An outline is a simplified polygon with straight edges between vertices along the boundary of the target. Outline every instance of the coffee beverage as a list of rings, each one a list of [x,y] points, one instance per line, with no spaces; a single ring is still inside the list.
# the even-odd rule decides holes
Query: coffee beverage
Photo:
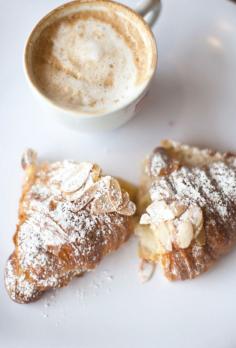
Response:
[[[141,93],[153,72],[156,63],[154,39],[143,20],[128,9],[118,4],[104,1],[88,2],[75,1],[60,8],[50,14],[36,27],[28,44],[31,48],[30,61],[30,72],[32,80],[42,93],[56,104],[64,108],[75,110],[83,113],[102,114],[118,109]]]

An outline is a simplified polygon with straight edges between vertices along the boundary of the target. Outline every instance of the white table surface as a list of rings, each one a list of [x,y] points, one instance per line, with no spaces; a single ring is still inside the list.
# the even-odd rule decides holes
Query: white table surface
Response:
[[[124,177],[138,183],[140,161],[164,137],[202,146],[214,147],[220,150],[236,150],[236,5],[226,0],[164,0],[161,16],[154,29],[159,51],[159,67],[151,90],[139,114],[124,127],[111,133],[95,135],[81,134],[65,128],[43,113],[41,107],[31,94],[24,77],[22,65],[22,54],[25,41],[33,25],[48,11],[63,2],[58,0],[0,0],[0,217],[0,348],[75,348],[113,347],[208,348],[236,348],[236,271],[236,249],[225,257],[210,271],[196,280],[172,283],[165,280],[159,268],[152,280],[144,285],[140,284],[137,273],[138,263],[136,252],[137,241],[133,238],[117,252],[107,257],[96,270],[72,282],[69,286],[54,293],[50,293],[37,303],[29,305],[18,305],[10,301],[4,288],[3,279],[4,264],[13,247],[12,238],[16,223],[18,201],[21,189],[22,173],[20,166],[20,158],[24,149],[29,146],[35,148],[41,157],[53,160],[68,158],[98,162],[106,172]],[[129,0],[130,7],[136,2]]]

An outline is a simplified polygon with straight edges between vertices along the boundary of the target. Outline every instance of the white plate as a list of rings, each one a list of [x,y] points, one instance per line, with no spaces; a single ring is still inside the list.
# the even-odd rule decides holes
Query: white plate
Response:
[[[141,285],[137,276],[138,262],[136,251],[136,240],[132,239],[118,251],[104,259],[96,271],[75,280],[66,288],[47,295],[39,302],[29,305],[17,305],[9,300],[3,285],[3,270],[5,262],[13,247],[11,239],[15,228],[22,176],[19,162],[23,150],[29,146],[35,148],[43,158],[56,159],[71,158],[96,161],[109,173],[122,176],[134,182],[138,181],[140,161],[163,138],[171,138],[193,144],[209,146],[222,150],[236,150],[235,124],[236,110],[236,5],[226,0],[163,0],[163,10],[158,23],[154,29],[159,49],[159,66],[157,76],[140,113],[125,127],[105,135],[82,135],[64,128],[42,113],[38,104],[31,94],[23,76],[22,61],[23,46],[28,33],[39,18],[62,1],[32,0],[10,1],[0,0],[0,93],[1,97],[0,106],[0,191],[1,195],[0,206],[0,347],[19,348],[79,347],[83,348],[104,347],[122,347],[229,348],[236,347],[235,315],[236,311],[235,291],[236,285],[236,249],[225,257],[210,271],[193,281],[171,283],[166,281],[159,270],[149,284]]]

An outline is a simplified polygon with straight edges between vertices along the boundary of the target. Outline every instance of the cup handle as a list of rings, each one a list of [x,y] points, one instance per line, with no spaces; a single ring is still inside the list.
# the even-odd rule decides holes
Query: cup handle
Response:
[[[161,0],[143,0],[135,9],[135,11],[139,13],[140,15],[144,17],[145,21],[152,27],[155,23],[157,19],[159,16],[161,9]]]

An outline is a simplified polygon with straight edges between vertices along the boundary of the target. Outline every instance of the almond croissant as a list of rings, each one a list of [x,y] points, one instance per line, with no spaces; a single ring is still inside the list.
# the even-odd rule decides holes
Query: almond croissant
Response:
[[[143,179],[140,190],[139,209],[143,212],[137,232],[139,239],[139,250],[141,259],[154,263],[161,262],[167,279],[174,280],[193,278],[206,271],[218,258],[232,247],[236,240],[236,155],[229,153],[223,154],[209,150],[203,150],[169,141],[164,141],[150,156],[145,163]]]
[[[117,180],[109,176],[103,176],[100,169],[97,165],[86,162],[67,161],[52,163],[38,163],[35,152],[29,149],[22,158],[22,165],[26,173],[25,181],[19,207],[19,219],[14,239],[15,249],[7,263],[5,273],[5,286],[12,300],[21,303],[27,303],[37,299],[48,289],[61,287],[67,285],[72,278],[94,268],[105,255],[116,249],[125,242],[133,231],[133,216],[135,212],[135,205],[130,201],[128,193],[121,188]]]

